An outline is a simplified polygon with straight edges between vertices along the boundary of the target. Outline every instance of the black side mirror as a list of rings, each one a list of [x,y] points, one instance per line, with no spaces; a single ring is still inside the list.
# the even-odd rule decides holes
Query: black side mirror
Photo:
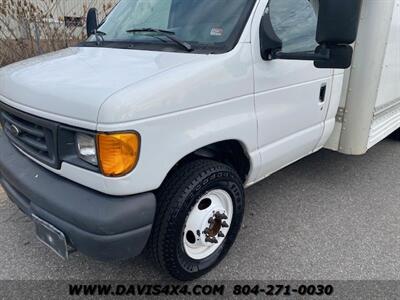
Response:
[[[316,68],[332,68],[345,69],[351,66],[353,50],[350,45],[356,40],[360,15],[361,12],[362,0],[319,0],[319,8],[316,41],[319,45],[314,51],[302,52],[286,53],[282,51],[282,42],[276,34],[272,24],[269,9],[262,19],[260,27],[260,37],[261,55],[264,60],[282,59],[293,60],[312,60]]]
[[[362,0],[320,0],[319,8],[316,41],[320,44],[336,45],[343,44],[351,44],[356,40],[362,3]]]
[[[94,33],[95,33],[98,27],[98,19],[97,12],[96,8],[90,8],[88,11],[87,15],[86,24],[87,35],[88,37]]]
[[[318,46],[315,51],[316,55],[328,51],[327,59],[314,59],[314,66],[317,68],[327,68],[346,69],[350,67],[352,62],[353,48],[349,45],[331,45],[328,49],[323,46]]]

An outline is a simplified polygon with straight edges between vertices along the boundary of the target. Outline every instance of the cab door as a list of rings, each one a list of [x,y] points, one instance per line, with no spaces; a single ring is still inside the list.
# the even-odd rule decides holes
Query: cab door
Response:
[[[308,0],[261,0],[258,7],[252,23],[252,38],[254,65],[255,97],[255,105],[258,122],[258,140],[262,163],[259,174],[260,179],[293,162],[313,152],[317,145],[323,133],[325,116],[327,111],[333,75],[333,69],[318,69],[314,67],[313,62],[289,60],[276,60],[266,61],[261,58],[259,35],[259,29],[262,16],[269,11],[275,32],[283,42],[283,52],[289,52],[306,51],[315,49],[316,45],[315,39],[317,22],[316,10]]]

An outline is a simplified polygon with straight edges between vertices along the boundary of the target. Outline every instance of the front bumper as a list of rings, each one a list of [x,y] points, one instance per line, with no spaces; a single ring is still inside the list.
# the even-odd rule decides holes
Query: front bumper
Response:
[[[37,164],[18,151],[0,131],[0,182],[11,200],[28,216],[35,215],[56,227],[64,233],[70,246],[86,255],[101,260],[117,260],[131,258],[141,253],[145,246],[150,235],[156,208],[156,200],[153,193],[147,193],[133,196],[117,197],[106,195],[77,184],[47,170]]]

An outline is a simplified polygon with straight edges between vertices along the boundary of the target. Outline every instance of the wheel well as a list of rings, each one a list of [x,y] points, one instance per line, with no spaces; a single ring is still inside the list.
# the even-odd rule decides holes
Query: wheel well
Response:
[[[176,164],[174,168],[179,165],[200,158],[208,158],[229,165],[234,168],[244,183],[250,170],[250,161],[242,145],[239,141],[235,140],[227,140],[205,146],[189,154],[183,158]]]

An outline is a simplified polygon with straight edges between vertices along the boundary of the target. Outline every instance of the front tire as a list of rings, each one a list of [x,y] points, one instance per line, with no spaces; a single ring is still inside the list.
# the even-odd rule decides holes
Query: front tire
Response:
[[[393,132],[390,136],[390,138],[394,139],[395,140],[400,141],[400,129],[397,129],[397,130]]]
[[[182,165],[171,172],[157,193],[158,208],[152,233],[149,243],[155,259],[158,264],[173,277],[179,280],[186,281],[195,279],[207,273],[219,263],[225,256],[234,242],[240,229],[244,211],[244,191],[242,181],[234,169],[227,165],[212,160],[200,159]]]

